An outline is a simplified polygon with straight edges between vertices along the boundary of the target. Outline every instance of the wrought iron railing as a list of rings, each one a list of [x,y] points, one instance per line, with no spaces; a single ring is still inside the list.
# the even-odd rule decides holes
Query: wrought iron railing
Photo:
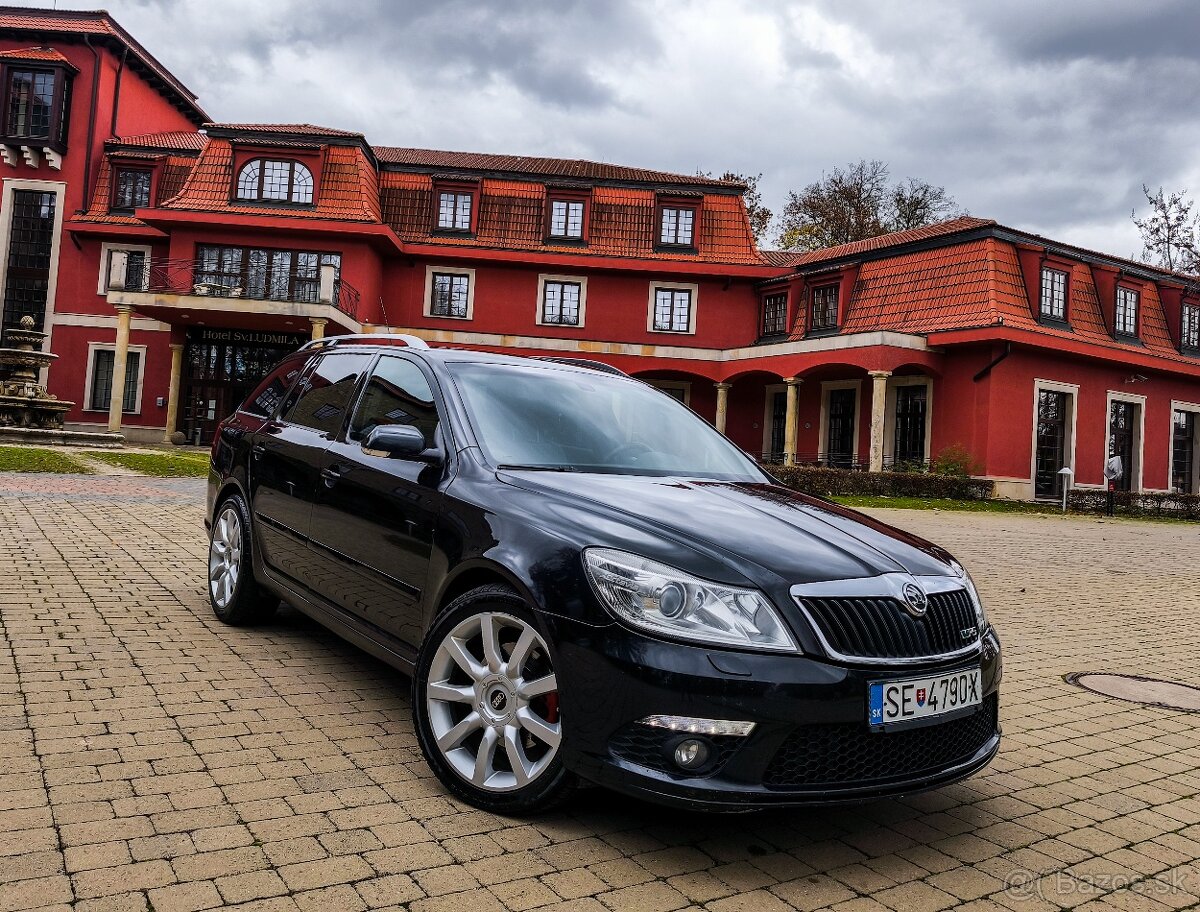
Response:
[[[136,291],[297,303],[328,304],[349,317],[358,319],[361,294],[341,278],[334,266],[324,265],[315,270],[283,269],[267,267],[251,267],[242,271],[224,271],[206,262],[175,259],[151,259],[129,256],[122,267],[118,261],[109,262],[108,291]],[[114,258],[123,252],[115,250]]]
[[[850,454],[807,452],[798,452],[794,458],[794,464],[802,466],[831,467],[858,470],[866,470],[869,465],[867,461]],[[784,464],[786,458],[784,452],[762,453],[758,460],[764,464],[777,465]]]

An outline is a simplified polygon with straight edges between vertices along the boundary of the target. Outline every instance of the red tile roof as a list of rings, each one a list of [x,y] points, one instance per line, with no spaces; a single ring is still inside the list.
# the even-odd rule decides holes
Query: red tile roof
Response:
[[[252,133],[268,133],[275,134],[338,137],[362,137],[361,132],[347,131],[305,123],[297,124],[267,124],[207,123],[205,129],[221,131],[242,131]]]
[[[452,171],[481,171],[496,174],[565,178],[583,181],[608,181],[701,187],[717,187],[739,192],[745,187],[737,181],[724,181],[699,175],[687,175],[581,160],[375,146],[374,152],[381,163],[429,169]]]
[[[454,237],[433,234],[433,176],[385,170],[381,175],[383,218],[404,241],[456,246],[545,251],[581,255],[651,258],[664,260],[758,264],[740,196],[714,194],[704,198],[696,234],[697,254],[667,253],[655,251],[655,191],[598,185],[592,190],[590,231],[587,245],[546,243],[545,234],[545,184],[529,181],[483,178],[475,237]]]
[[[170,131],[122,137],[106,141],[108,147],[134,147],[158,150],[187,151],[201,151],[208,140],[202,133],[191,131]]]
[[[799,268],[817,263],[851,257],[888,248],[973,230],[978,228],[998,225],[994,220],[964,216],[922,227],[898,231],[815,251],[800,252],[775,251],[771,252],[777,264]],[[790,262],[780,262],[786,260],[790,254]]]
[[[71,35],[98,35],[130,50],[133,64],[147,71],[163,83],[198,123],[208,119],[197,103],[196,96],[105,11],[81,11],[51,10],[17,7],[0,7],[0,32]]]
[[[229,139],[211,138],[207,144],[178,194],[163,203],[163,209],[216,211],[264,216],[281,216],[308,219],[324,219],[380,222],[380,209],[375,168],[361,148],[354,146],[331,146],[327,149],[316,195],[316,205],[309,207],[231,202],[229,198],[233,180],[233,150]]]
[[[48,47],[32,47],[24,49],[13,50],[0,52],[0,59],[8,59],[31,60],[49,62],[71,66],[67,58],[58,51]]]

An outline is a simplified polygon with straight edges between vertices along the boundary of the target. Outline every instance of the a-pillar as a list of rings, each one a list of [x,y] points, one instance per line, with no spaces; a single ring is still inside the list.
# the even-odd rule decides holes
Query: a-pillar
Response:
[[[724,434],[726,430],[728,403],[728,394],[731,384],[726,382],[719,382],[714,384],[717,392],[715,420],[715,427],[720,433]]]
[[[888,378],[892,375],[890,371],[869,371],[872,382],[869,471],[878,472],[883,471],[884,445],[885,408]]]
[[[324,338],[325,334],[325,327],[328,321],[326,318],[310,318],[311,328],[311,340],[318,340]]]
[[[172,434],[176,431],[181,381],[184,344],[170,344],[171,354],[170,374],[166,418],[166,424],[164,432],[164,443],[172,443]]]
[[[794,465],[796,461],[798,426],[798,400],[799,386],[803,383],[802,379],[791,377],[784,380],[786,387],[786,404],[784,442],[784,465]]]
[[[116,304],[117,320],[114,362],[111,384],[108,430],[113,433],[119,433],[121,429],[124,395],[127,371],[127,360],[132,312],[132,306]]]

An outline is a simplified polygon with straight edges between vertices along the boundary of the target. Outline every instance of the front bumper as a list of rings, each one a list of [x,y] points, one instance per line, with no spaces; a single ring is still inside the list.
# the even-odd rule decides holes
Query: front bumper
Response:
[[[657,802],[717,810],[743,810],[780,805],[854,802],[921,791],[966,778],[986,766],[999,749],[998,688],[1002,672],[999,640],[989,629],[980,653],[972,658],[921,666],[856,666],[835,664],[821,657],[740,653],[656,640],[618,625],[596,628],[555,620],[552,636],[557,645],[561,705],[564,725],[563,759],[567,767],[589,781]],[[916,677],[974,666],[981,667],[983,703],[977,708],[884,732],[872,731],[867,723],[868,682]],[[755,722],[754,731],[747,737],[725,736],[711,739],[714,760],[695,774],[682,771],[669,760],[675,743],[687,736],[636,724],[650,714]]]

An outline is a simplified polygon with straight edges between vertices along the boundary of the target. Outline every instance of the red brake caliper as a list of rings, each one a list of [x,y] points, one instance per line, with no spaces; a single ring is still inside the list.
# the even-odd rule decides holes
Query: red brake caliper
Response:
[[[559,696],[556,690],[547,694],[544,697],[546,710],[544,716],[547,722],[554,723],[558,721],[559,709]]]

